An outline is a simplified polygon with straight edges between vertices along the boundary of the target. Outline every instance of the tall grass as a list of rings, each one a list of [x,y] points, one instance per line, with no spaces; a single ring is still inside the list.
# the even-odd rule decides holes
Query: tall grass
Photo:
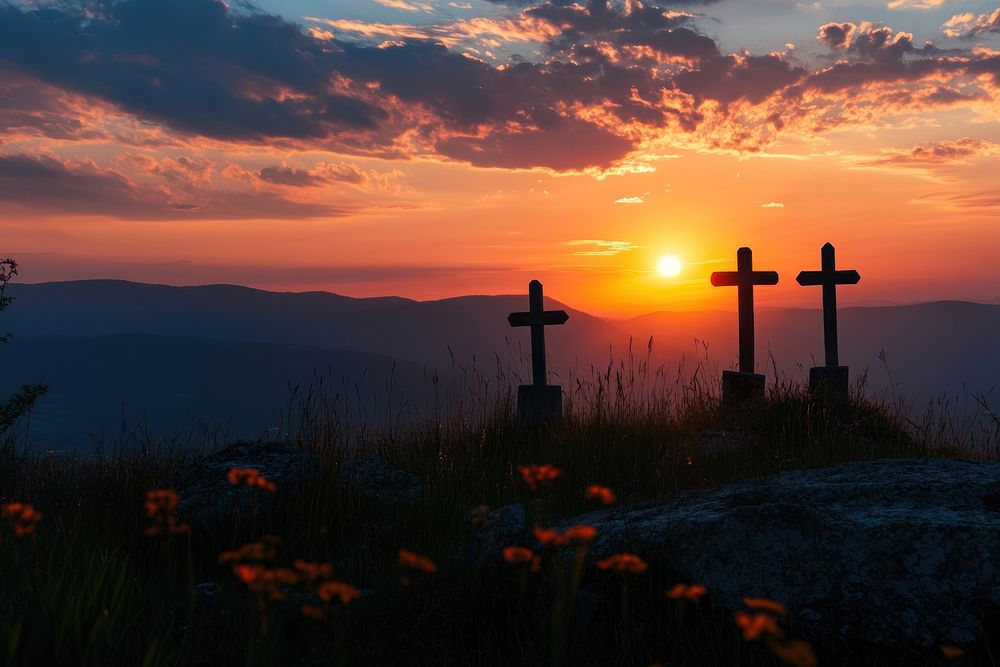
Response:
[[[792,469],[887,457],[996,457],[997,431],[989,418],[959,424],[941,403],[916,416],[890,400],[864,398],[861,385],[843,405],[818,400],[785,377],[769,390],[766,400],[723,415],[711,374],[701,360],[691,372],[667,370],[630,358],[565,379],[567,414],[563,422],[536,429],[519,429],[513,418],[512,386],[518,379],[498,359],[493,371],[462,367],[446,381],[430,376],[439,393],[416,411],[420,417],[383,420],[376,426],[353,418],[351,385],[332,386],[320,376],[311,388],[292,389],[278,437],[291,448],[310,451],[326,463],[322,474],[294,488],[281,488],[258,517],[233,516],[224,528],[195,526],[190,534],[153,538],[145,536],[144,496],[195,457],[190,448],[126,448],[92,457],[38,457],[10,442],[0,451],[0,502],[31,502],[45,515],[36,534],[17,539],[0,525],[0,665],[233,665],[418,664],[492,665],[549,664],[557,654],[572,664],[772,665],[776,659],[758,645],[743,643],[730,615],[710,603],[678,604],[663,597],[672,573],[652,573],[630,580],[625,615],[608,614],[602,632],[581,634],[574,611],[562,642],[553,633],[553,560],[536,575],[467,557],[470,508],[536,502],[518,476],[517,465],[548,462],[565,470],[545,500],[545,518],[571,515],[594,507],[580,493],[590,483],[611,486],[621,502],[669,497],[681,491]],[[262,634],[253,597],[218,559],[220,553],[267,534],[282,537],[276,564],[287,566],[296,558],[333,564],[335,578],[356,585],[364,594],[324,623],[302,617],[300,595],[269,604],[267,632]],[[427,486],[426,498],[413,506],[365,496],[341,483],[338,467],[346,460],[370,453],[419,476]],[[819,644],[820,659],[830,664],[888,664],[898,656],[876,648]],[[400,547],[428,555],[440,570],[402,587],[396,560]],[[623,590],[616,580],[595,595],[616,597]],[[934,655],[914,651],[911,661],[933,661]]]

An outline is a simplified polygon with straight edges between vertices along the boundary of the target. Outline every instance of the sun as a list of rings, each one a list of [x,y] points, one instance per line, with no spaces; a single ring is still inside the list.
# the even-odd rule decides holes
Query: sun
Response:
[[[657,264],[657,270],[663,277],[675,277],[681,272],[683,264],[678,257],[672,255],[668,255],[661,258]]]

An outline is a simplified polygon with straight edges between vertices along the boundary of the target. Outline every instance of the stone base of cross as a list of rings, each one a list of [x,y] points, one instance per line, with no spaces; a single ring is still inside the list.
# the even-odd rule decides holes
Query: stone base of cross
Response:
[[[846,401],[849,395],[849,370],[847,366],[820,366],[810,368],[809,379],[810,391],[819,396],[830,399]]]
[[[521,385],[518,389],[517,414],[517,421],[524,426],[536,426],[549,422],[560,420],[563,414],[562,405],[562,388],[558,385],[537,386],[533,385]]]
[[[725,370],[722,375],[722,403],[724,411],[732,411],[747,401],[760,400],[764,398],[765,392],[765,375],[761,374]]]

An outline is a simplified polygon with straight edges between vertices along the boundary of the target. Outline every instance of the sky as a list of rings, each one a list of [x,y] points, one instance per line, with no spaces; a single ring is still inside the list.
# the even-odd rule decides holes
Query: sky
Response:
[[[755,268],[779,271],[780,284],[756,290],[759,305],[819,307],[819,290],[794,283],[798,270],[819,268],[820,245],[832,241],[841,267],[860,270],[861,284],[840,290],[843,304],[905,303],[949,298],[994,301],[1000,292],[1000,5],[952,0],[683,0],[679,2],[531,0],[273,0],[257,5],[211,0],[30,1],[0,3],[0,255],[18,259],[23,282],[109,277],[172,284],[234,283],[275,290],[327,290],[354,296],[397,295],[419,299],[524,292],[530,279],[539,278],[552,298],[598,315],[626,317],[653,311],[735,307],[735,290],[710,287],[710,272],[734,269],[737,247],[753,247]],[[667,255],[681,261],[678,275],[662,275],[656,265]]]

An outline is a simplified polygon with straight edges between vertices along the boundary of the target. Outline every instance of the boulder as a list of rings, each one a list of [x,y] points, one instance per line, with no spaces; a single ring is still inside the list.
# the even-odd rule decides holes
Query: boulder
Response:
[[[230,484],[228,477],[229,470],[235,468],[254,468],[270,482],[275,482],[279,493],[283,487],[292,487],[308,479],[318,476],[322,468],[320,460],[312,454],[294,450],[275,442],[239,442],[183,466],[164,486],[175,490],[179,495],[178,515],[187,520],[213,526],[236,513],[250,512],[255,501],[261,504],[268,502],[270,493]]]
[[[390,502],[408,505],[414,505],[424,497],[426,489],[419,477],[407,471],[383,462],[377,457],[343,462],[340,468],[340,480],[347,487],[370,498],[381,498]]]
[[[930,646],[941,643],[967,644],[977,640],[987,613],[1000,607],[1000,463],[941,460],[887,460],[851,463],[831,468],[794,471],[708,490],[684,493],[671,500],[629,505],[577,516],[557,523],[556,527],[588,523],[600,532],[589,553],[594,560],[622,550],[637,553],[654,567],[708,586],[713,603],[739,609],[743,596],[771,598],[788,605],[791,626],[810,637],[838,637],[887,645]],[[500,542],[487,542],[487,549],[500,549]]]

